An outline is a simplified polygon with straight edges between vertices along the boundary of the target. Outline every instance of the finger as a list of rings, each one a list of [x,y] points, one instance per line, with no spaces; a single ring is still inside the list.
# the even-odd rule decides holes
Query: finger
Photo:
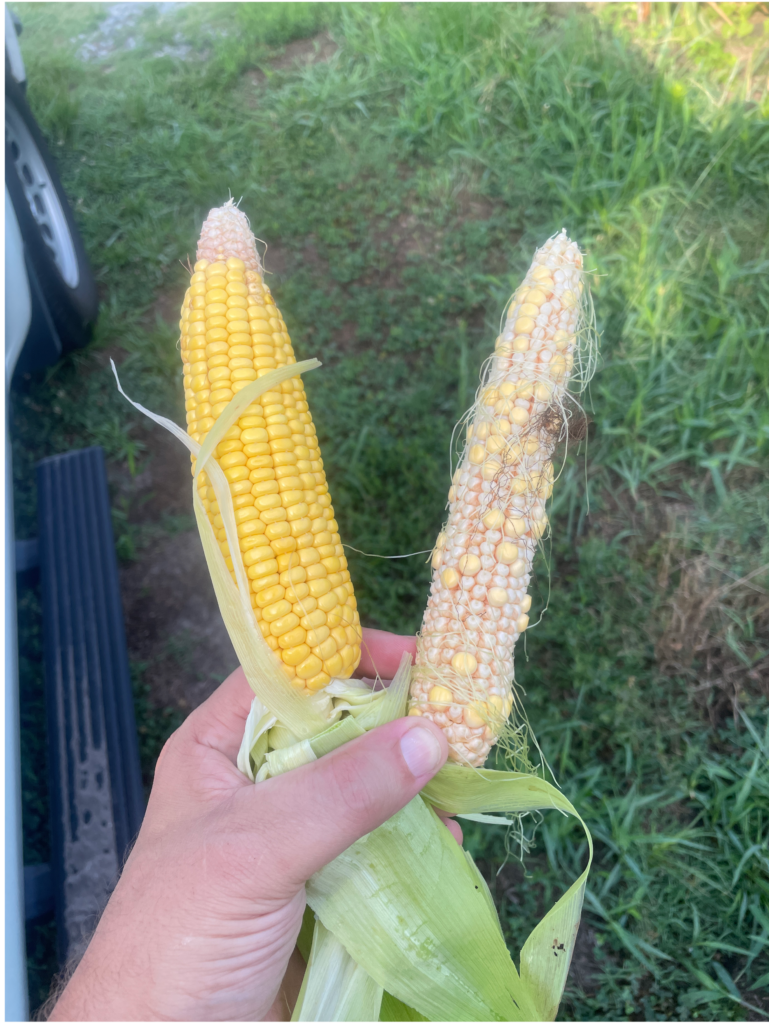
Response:
[[[243,669],[239,666],[214,692],[208,699],[191,713],[180,730],[195,742],[215,749],[225,754],[231,761],[235,762],[243,735],[245,724],[254,696],[245,676]]]
[[[448,750],[444,733],[430,721],[402,717],[346,744],[317,761],[240,792],[236,796],[247,858],[258,858],[259,875],[270,874],[270,885],[288,899],[311,875],[407,804],[445,762]]]
[[[463,832],[461,827],[455,819],[441,814],[437,814],[448,829],[451,834],[461,847],[463,843]]]
[[[362,632],[361,661],[355,673],[358,677],[375,678],[378,674],[381,679],[391,680],[397,672],[403,653],[408,651],[413,657],[416,653],[416,638],[412,636],[403,636],[380,630],[363,628]]]

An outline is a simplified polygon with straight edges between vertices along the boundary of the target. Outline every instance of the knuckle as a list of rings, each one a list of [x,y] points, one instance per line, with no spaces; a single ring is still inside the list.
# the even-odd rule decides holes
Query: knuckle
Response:
[[[374,779],[369,772],[362,772],[350,756],[341,756],[334,759],[331,765],[331,782],[336,799],[335,803],[354,820],[358,820],[373,817],[382,804],[381,795]]]

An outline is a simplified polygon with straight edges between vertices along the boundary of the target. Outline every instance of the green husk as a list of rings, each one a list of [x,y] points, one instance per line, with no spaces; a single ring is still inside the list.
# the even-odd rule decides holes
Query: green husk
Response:
[[[316,920],[308,965],[292,1019],[294,1021],[378,1021],[383,992],[382,988],[360,967],[339,942],[320,922]]]
[[[530,934],[521,952],[521,976],[536,1003],[539,1019],[554,1021],[565,985],[577,935],[587,879],[593,854],[592,840],[588,829],[568,799],[549,783],[533,776],[487,769],[474,770],[458,765],[446,765],[423,790],[423,797],[447,814],[480,814],[497,811],[519,813],[537,810],[555,809],[576,817],[584,827],[588,848],[588,862],[584,871]]]
[[[431,1020],[500,1021],[530,1020],[537,1018],[535,1007],[510,958],[484,885],[445,826],[419,796],[386,823],[366,836],[311,878],[307,885],[308,902],[319,918],[366,971],[390,993]]]
[[[417,1022],[429,1020],[412,1008],[408,1006],[389,993],[385,991],[383,996],[380,1013],[380,1021],[390,1021],[395,1022],[409,1021]]]

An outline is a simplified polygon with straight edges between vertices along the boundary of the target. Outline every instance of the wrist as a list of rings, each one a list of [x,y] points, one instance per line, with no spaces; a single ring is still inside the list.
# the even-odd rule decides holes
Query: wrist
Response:
[[[104,973],[95,974],[81,970],[82,964],[72,977],[47,1018],[51,1021],[147,1021],[163,1019],[140,1001],[135,990],[129,997],[125,986],[118,986]]]

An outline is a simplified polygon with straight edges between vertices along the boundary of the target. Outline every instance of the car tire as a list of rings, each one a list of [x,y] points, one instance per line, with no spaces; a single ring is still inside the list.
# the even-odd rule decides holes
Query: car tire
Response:
[[[6,184],[15,210],[27,257],[32,266],[60,341],[63,355],[90,342],[98,311],[97,287],[83,243],[50,152],[21,87],[10,75],[6,74]]]

